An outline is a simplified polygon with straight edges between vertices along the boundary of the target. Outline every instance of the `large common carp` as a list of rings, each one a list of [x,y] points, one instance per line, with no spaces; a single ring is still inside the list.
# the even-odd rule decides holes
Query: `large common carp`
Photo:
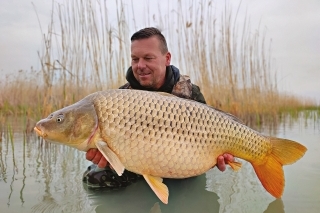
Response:
[[[306,148],[302,145],[296,142],[284,139],[266,137],[241,123],[238,119],[230,114],[222,112],[204,104],[184,99],[165,93],[131,90],[108,90],[91,94],[74,104],[59,110],[51,114],[46,118],[39,121],[34,129],[42,137],[46,140],[63,144],[85,151],[91,148],[98,148],[117,173],[121,175],[125,169],[142,175],[162,202],[168,203],[169,190],[162,182],[162,178],[186,178],[199,175],[204,173],[216,165],[217,157],[226,152],[250,162],[265,189],[276,198],[281,197],[284,187],[284,173],[281,165],[294,163],[304,155]],[[242,165],[235,163],[230,163],[235,170]]]

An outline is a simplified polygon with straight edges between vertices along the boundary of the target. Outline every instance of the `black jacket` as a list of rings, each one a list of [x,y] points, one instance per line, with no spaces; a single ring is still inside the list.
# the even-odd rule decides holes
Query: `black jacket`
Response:
[[[165,82],[157,91],[172,93],[174,86],[179,82],[180,78],[180,73],[179,69],[172,65],[166,67],[166,77]],[[149,88],[146,88],[140,85],[140,84],[136,79],[133,74],[132,67],[131,67],[127,70],[126,77],[128,83],[120,87],[119,89],[135,89],[142,90],[155,91]],[[191,90],[191,96],[187,97],[177,94],[175,95],[185,98],[191,99],[206,104],[206,102],[203,95],[200,90],[200,89],[197,85],[190,83],[192,85]]]

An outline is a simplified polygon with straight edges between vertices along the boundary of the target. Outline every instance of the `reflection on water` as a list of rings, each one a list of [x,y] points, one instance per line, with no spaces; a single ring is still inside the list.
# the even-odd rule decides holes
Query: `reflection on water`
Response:
[[[283,117],[283,122],[276,128],[260,127],[265,134],[292,139],[307,145],[308,150],[305,156],[294,165],[285,167],[286,185],[282,199],[275,199],[268,194],[261,185],[249,163],[243,162],[243,168],[238,172],[234,172],[229,169],[223,173],[214,168],[202,176],[183,180],[165,180],[170,192],[168,205],[162,204],[154,194],[143,179],[123,189],[110,191],[96,191],[88,190],[81,180],[83,172],[90,163],[86,161],[83,153],[71,148],[47,143],[39,139],[33,134],[28,136],[21,131],[17,131],[11,136],[7,130],[1,135],[0,146],[0,185],[1,189],[0,198],[1,212],[147,212],[157,213],[176,212],[264,212],[268,213],[299,212],[316,212],[320,207],[320,189],[318,185],[320,178],[320,170],[317,161],[320,149],[320,130],[319,117],[309,117],[305,118],[300,116],[299,118]]]
[[[220,208],[220,212],[252,212],[253,208],[257,212],[263,212],[268,206],[271,202],[275,200],[262,186],[256,175],[252,168],[251,164],[241,160],[242,164],[241,170],[237,172],[234,172],[230,169],[222,173],[216,169],[211,170],[206,173],[207,177],[207,189],[218,194],[219,198]]]
[[[282,213],[286,212],[284,210],[284,205],[282,199],[277,199],[275,200],[269,204],[268,208],[263,212],[266,213],[274,213],[279,212],[277,213]]]
[[[85,194],[81,182],[81,171],[86,165],[83,154],[67,147],[51,145],[37,139],[34,135],[22,141],[23,135],[16,133],[14,143],[7,142],[5,137],[0,145],[0,164],[1,166],[0,179],[1,192],[0,197],[0,202],[3,212],[16,212],[20,211],[29,212],[62,212],[63,209],[66,212],[76,212],[84,206],[89,210],[90,203]]]
[[[169,204],[166,205],[161,203],[151,190],[147,183],[143,180],[140,180],[128,187],[124,189],[106,192],[104,191],[89,191],[88,196],[95,202],[91,203],[96,206],[96,212],[115,212],[169,212],[219,212],[218,196],[214,193],[205,190],[206,179],[205,174],[197,177],[181,180],[166,179],[164,182],[168,187],[170,191]]]

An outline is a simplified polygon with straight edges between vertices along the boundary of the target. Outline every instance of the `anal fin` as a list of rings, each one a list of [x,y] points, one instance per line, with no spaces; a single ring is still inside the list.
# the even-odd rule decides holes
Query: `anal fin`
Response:
[[[161,201],[165,204],[169,203],[168,202],[168,200],[169,192],[167,187],[163,182],[162,184],[163,179],[160,177],[156,177],[149,175],[144,174],[143,176],[151,188]]]

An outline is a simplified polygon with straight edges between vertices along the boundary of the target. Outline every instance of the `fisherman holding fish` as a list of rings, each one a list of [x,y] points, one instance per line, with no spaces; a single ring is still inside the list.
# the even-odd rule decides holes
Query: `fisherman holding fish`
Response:
[[[143,177],[155,194],[163,203],[167,204],[169,200],[169,190],[162,178],[169,178],[180,179],[202,175],[216,165],[223,171],[227,162],[234,170],[240,169],[241,163],[233,161],[234,156],[250,162],[258,178],[265,189],[276,198],[280,198],[284,192],[285,180],[283,166],[294,163],[303,156],[307,148],[300,143],[287,139],[266,136],[250,128],[233,115],[216,109],[206,104],[198,87],[192,84],[187,76],[180,75],[178,69],[170,64],[171,56],[166,47],[164,37],[156,28],[146,28],[134,34],[131,39],[131,50],[132,64],[127,73],[128,83],[118,89],[112,89],[93,93],[73,104],[51,113],[48,117],[37,122],[34,129],[37,134],[49,142],[67,145],[76,149],[87,152],[86,158],[98,166],[91,166],[84,174],[83,180],[90,187],[102,187],[117,188],[126,186],[137,179],[139,174]]]
[[[120,87],[120,89],[132,89],[154,91],[170,93],[182,98],[194,100],[202,103],[206,103],[204,97],[200,91],[199,87],[191,83],[190,78],[185,75],[181,75],[178,68],[170,64],[171,58],[171,54],[168,50],[166,40],[162,33],[156,28],[151,27],[142,29],[133,34],[131,38],[131,67],[127,70],[126,77],[128,83]],[[122,176],[118,176],[116,172],[110,168],[108,162],[98,149],[89,149],[86,154],[86,159],[95,163],[88,168],[83,175],[83,181],[87,184],[88,188],[102,188],[106,187],[111,188],[117,188],[126,186],[137,180],[141,176],[126,170],[125,170]],[[224,171],[226,168],[226,164],[234,161],[234,157],[227,153],[226,153],[217,157],[217,167],[220,171]]]

